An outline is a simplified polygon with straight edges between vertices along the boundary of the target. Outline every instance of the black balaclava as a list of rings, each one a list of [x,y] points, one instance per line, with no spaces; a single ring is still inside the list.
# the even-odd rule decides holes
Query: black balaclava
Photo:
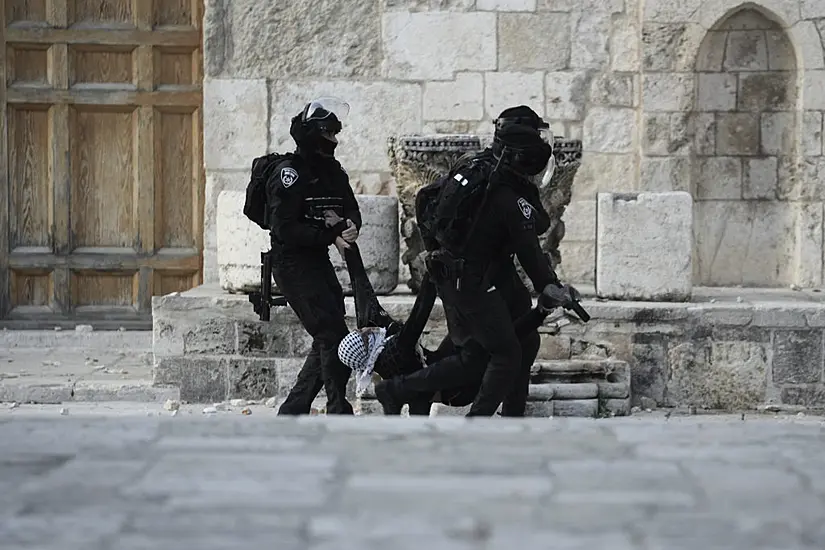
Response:
[[[333,112],[321,113],[324,117],[319,117],[318,109],[311,120],[305,121],[306,111],[309,107],[309,104],[291,120],[290,134],[300,150],[310,155],[315,154],[325,157],[334,157],[334,153],[337,146],[337,140],[335,136],[342,128],[341,123]]]

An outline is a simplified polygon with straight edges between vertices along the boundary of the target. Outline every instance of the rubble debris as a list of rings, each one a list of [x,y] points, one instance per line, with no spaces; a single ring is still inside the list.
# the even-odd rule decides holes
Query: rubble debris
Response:
[[[164,409],[168,411],[177,411],[180,407],[180,402],[176,400],[168,399],[167,399],[163,406]]]
[[[60,415],[65,416],[69,415],[69,409],[67,408],[61,408],[60,411]]]
[[[177,416],[179,412],[177,409],[176,410],[172,410],[171,415],[173,417]]]
[[[74,328],[76,332],[86,333],[93,332],[93,329],[94,330],[92,325],[78,325]]]
[[[266,400],[264,404],[264,405],[269,408],[275,408],[275,407],[277,403],[277,398],[275,397],[271,397],[267,399]]]
[[[230,402],[231,406],[236,407],[244,407],[248,404],[247,400],[243,399],[232,399]]]
[[[246,407],[240,412],[244,415],[251,415],[252,413],[251,409],[248,407]]]
[[[10,409],[14,409],[19,408],[19,404],[16,402],[12,402],[9,407]]]
[[[208,406],[210,407],[205,407],[202,412],[208,415],[217,413],[217,408],[213,406]]]

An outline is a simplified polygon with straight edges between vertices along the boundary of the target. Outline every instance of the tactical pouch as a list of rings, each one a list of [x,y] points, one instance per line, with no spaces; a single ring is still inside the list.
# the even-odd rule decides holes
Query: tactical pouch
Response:
[[[344,213],[343,200],[336,197],[314,197],[305,199],[305,214],[307,219],[325,222],[324,212],[331,210],[336,213],[339,217],[344,218]]]
[[[452,284],[456,290],[461,290],[461,280],[463,276],[465,260],[461,258],[456,258],[446,251],[442,250],[438,250],[428,255],[426,261],[427,269],[436,284]]]

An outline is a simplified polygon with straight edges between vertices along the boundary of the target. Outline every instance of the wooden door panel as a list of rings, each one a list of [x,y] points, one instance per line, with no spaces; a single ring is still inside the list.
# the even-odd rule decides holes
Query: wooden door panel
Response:
[[[73,320],[150,321],[152,296],[191,288],[201,282],[203,235],[202,103],[201,2],[189,0],[6,0],[1,16],[5,56],[0,56],[4,87],[0,91],[0,106],[8,115],[0,140],[0,159],[5,162],[0,179],[0,212],[8,212],[7,223],[0,223],[0,317],[24,321]]]

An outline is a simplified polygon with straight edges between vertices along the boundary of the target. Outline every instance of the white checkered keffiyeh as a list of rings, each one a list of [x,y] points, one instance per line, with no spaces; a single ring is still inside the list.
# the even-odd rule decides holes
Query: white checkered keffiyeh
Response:
[[[389,338],[386,335],[386,329],[382,328],[371,327],[365,329],[353,331],[343,338],[338,348],[338,356],[342,363],[354,371],[356,378],[356,395],[360,397],[369,385],[376,361]]]

